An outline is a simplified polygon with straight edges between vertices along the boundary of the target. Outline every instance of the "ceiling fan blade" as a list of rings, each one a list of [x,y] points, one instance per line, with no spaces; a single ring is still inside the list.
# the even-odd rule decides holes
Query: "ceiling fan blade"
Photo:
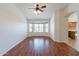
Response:
[[[46,8],[46,4],[45,6],[40,7],[42,8]]]
[[[43,10],[39,9],[39,11],[43,12]]]

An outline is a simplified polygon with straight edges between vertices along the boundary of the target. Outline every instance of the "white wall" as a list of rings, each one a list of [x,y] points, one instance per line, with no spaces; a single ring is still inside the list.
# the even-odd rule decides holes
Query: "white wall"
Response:
[[[65,10],[66,11],[64,11],[66,16],[68,17],[70,13],[71,15],[72,12],[76,12],[78,16],[77,23],[77,39],[75,41],[75,45],[73,42],[73,45],[69,43],[68,44],[68,40],[66,43],[78,51],[79,51],[79,3],[75,3],[74,5],[73,3],[69,5]],[[68,19],[67,20],[68,22]]]
[[[66,14],[64,15],[67,15],[73,12],[78,11],[79,7],[79,4],[77,3],[71,3],[73,4],[69,4],[69,6],[65,9],[64,13]]]
[[[54,18],[55,16],[53,12],[52,17],[50,20],[50,37],[54,40],[55,40],[54,36],[55,30],[55,19]]]
[[[28,19],[28,22],[31,23],[48,23],[49,21],[49,19]]]
[[[18,8],[13,4],[0,4],[0,55],[4,54],[6,52],[13,47],[22,40],[26,37],[27,32],[27,28],[26,19],[22,14]]]
[[[79,19],[79,7],[79,3],[75,3],[73,4],[74,3],[71,4],[66,8],[64,12],[65,12],[65,14],[67,17],[68,18],[69,14],[73,13],[71,12],[76,12],[77,16],[78,14],[78,19]],[[79,30],[78,32],[79,28],[79,20],[78,20],[77,19],[78,24],[77,22],[77,32],[79,33]],[[69,19],[67,19],[67,20],[68,20]],[[78,35],[79,35],[79,34],[78,34]]]
[[[29,35],[27,36],[49,36],[49,33],[43,32],[32,32],[27,34]]]
[[[67,24],[68,26],[67,21],[65,18],[64,14],[64,10],[57,10],[55,13],[55,17],[54,18],[55,22],[55,26],[54,24],[55,28],[54,31],[55,29],[54,37],[55,41],[62,42],[64,42],[67,38],[68,40],[68,32],[67,28],[68,30]]]

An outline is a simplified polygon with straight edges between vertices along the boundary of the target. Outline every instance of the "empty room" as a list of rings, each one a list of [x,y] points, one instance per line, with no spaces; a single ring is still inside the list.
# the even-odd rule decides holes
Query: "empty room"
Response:
[[[79,56],[79,30],[78,32],[79,28],[79,20],[78,22],[79,16],[79,3],[0,3],[0,56]]]

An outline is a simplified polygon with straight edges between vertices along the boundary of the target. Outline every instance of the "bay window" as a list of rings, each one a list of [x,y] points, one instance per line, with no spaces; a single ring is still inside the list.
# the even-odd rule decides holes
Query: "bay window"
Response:
[[[48,23],[40,24],[30,23],[29,26],[29,32],[48,32],[49,30],[48,31],[49,27],[48,29]]]

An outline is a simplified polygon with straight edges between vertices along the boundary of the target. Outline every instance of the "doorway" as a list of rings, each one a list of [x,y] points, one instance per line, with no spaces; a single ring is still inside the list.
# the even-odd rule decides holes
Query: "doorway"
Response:
[[[77,19],[78,21],[78,16],[76,12],[75,12],[71,14],[70,14],[68,18],[68,38],[73,39],[73,40],[77,39],[77,22],[78,24]]]

